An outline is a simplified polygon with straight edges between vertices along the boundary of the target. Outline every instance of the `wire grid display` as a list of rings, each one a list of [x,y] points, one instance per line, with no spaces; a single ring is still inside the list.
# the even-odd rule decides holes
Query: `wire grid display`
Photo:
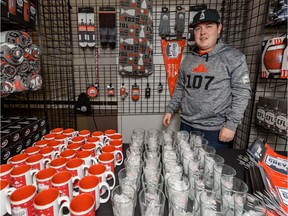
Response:
[[[41,70],[40,72],[43,78],[43,84],[42,89],[35,92],[27,92],[10,95],[4,102],[4,109],[11,114],[35,116],[36,115],[45,115],[48,130],[57,127],[61,127],[66,128],[71,127],[76,128],[76,122],[74,106],[75,101],[74,90],[74,80],[71,41],[70,7],[69,0],[53,1],[55,0],[48,0],[44,1],[38,1],[37,26],[37,32],[30,32],[33,36],[33,42],[41,47]]]
[[[90,99],[92,106],[98,115],[111,115],[114,110],[118,110],[118,115],[154,115],[164,114],[166,106],[170,100],[170,96],[168,86],[166,75],[166,71],[162,54],[161,41],[158,30],[160,21],[161,10],[164,6],[168,8],[170,12],[170,21],[171,33],[175,33],[176,7],[180,5],[186,9],[185,20],[186,28],[183,37],[187,37],[188,32],[189,8],[190,5],[205,4],[210,8],[221,9],[222,1],[203,1],[181,0],[153,0],[153,61],[154,73],[147,77],[133,77],[121,76],[119,73],[118,57],[119,49],[119,26],[120,0],[97,1],[87,0],[78,1],[76,0],[71,0],[71,4],[72,8],[71,13],[72,23],[74,68],[75,74],[75,88],[76,96],[82,92],[86,92],[87,87],[97,81],[95,69],[95,52],[94,48],[81,48],[78,43],[77,16],[78,8],[85,7],[90,7],[94,8],[96,32],[96,46],[99,50],[98,70],[99,92],[98,96]],[[99,25],[99,7],[110,6],[116,8],[117,44],[115,49],[108,48],[104,49],[100,46]],[[134,101],[131,97],[131,92],[133,84],[137,84],[140,88],[140,100]],[[123,83],[127,91],[128,95],[125,99],[121,99],[120,94],[120,88]],[[111,84],[115,89],[115,96],[107,96],[107,86]],[[151,96],[145,99],[145,89],[148,83],[151,90]],[[163,91],[159,93],[158,89],[159,83],[163,85]],[[186,46],[183,55],[183,59],[188,50]]]
[[[223,12],[223,36],[228,43],[234,47],[238,48],[245,53],[249,69],[250,79],[252,92],[250,100],[245,113],[242,123],[238,128],[235,141],[234,142],[234,147],[239,148],[245,148],[254,141],[257,137],[267,142],[275,150],[287,151],[287,137],[283,137],[275,134],[255,124],[257,103],[259,99],[259,96],[287,99],[287,80],[273,79],[260,79],[261,65],[261,42],[265,39],[280,36],[286,33],[285,27],[269,28],[265,27],[267,16],[268,6],[269,0],[263,1],[244,1],[240,2],[235,0],[224,5]]]

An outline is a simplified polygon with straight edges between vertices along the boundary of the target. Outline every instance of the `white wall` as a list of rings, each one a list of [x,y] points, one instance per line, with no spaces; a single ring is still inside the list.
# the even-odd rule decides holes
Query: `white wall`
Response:
[[[128,143],[130,139],[130,137],[134,128],[142,128],[146,130],[153,128],[153,129],[157,129],[162,130],[166,128],[162,125],[162,121],[163,115],[137,115],[127,116],[129,115],[125,116],[118,116],[118,132],[122,134],[123,138],[123,143]],[[170,123],[169,129],[176,131],[179,131],[180,119],[178,114],[174,114],[172,118],[171,125]]]

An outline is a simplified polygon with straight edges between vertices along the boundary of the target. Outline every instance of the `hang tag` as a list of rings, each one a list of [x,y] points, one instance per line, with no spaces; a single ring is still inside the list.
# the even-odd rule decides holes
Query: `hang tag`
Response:
[[[135,83],[132,87],[132,92],[131,96],[134,101],[138,101],[140,97],[140,90],[139,86]]]

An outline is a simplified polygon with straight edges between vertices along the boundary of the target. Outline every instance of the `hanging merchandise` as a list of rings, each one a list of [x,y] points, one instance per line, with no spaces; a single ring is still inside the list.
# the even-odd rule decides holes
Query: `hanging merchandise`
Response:
[[[98,94],[98,86],[94,84],[91,84],[91,85],[87,87],[87,95],[90,97],[96,97]]]
[[[153,26],[152,13],[152,0],[127,0],[120,2],[120,33],[119,56],[119,72],[121,75],[136,76],[149,76],[153,71],[153,31],[152,24]]]
[[[158,85],[158,93],[161,93],[163,90],[163,83],[160,82]]]
[[[111,49],[115,49],[116,45],[116,9],[113,7],[100,7],[99,10],[99,27],[100,37],[100,41],[102,48],[106,48],[108,45]]]
[[[120,88],[120,96],[123,101],[128,95],[128,93],[124,84],[123,82]]]
[[[148,98],[146,99],[150,98],[151,94],[151,89],[149,83],[147,83],[147,87],[145,89],[145,98]]]
[[[7,31],[1,32],[0,37],[0,43],[9,43],[14,44],[22,48],[24,48],[32,44],[32,39],[28,34],[28,33],[22,31],[16,30],[12,30],[14,31]]]
[[[78,31],[79,43],[80,47],[86,47],[87,45],[87,25],[86,8],[78,8]]]
[[[177,6],[176,9],[177,9],[176,16],[176,21],[175,25],[176,33],[178,37],[182,38],[183,32],[184,34],[185,26],[185,8],[184,8],[181,6]]]
[[[98,49],[97,47],[93,48],[95,49],[95,73],[96,79],[95,83],[92,84],[87,87],[87,95],[90,97],[96,97],[98,95],[99,91],[99,73],[98,62],[99,54]]]
[[[131,97],[133,101],[138,101],[140,97],[140,90],[139,86],[135,83],[136,84],[132,85],[132,88]]]
[[[87,27],[87,31],[86,35],[87,39],[87,43],[88,47],[94,47],[96,43],[95,38],[95,28],[94,13],[94,9],[91,7],[87,8],[86,9],[86,13]]]
[[[279,0],[271,0],[269,1],[268,12],[267,16],[266,25],[267,27],[280,26],[287,26],[287,22],[288,16],[287,9],[288,5],[287,1]]]
[[[111,82],[107,87],[107,95],[110,96],[114,96],[115,94],[115,89],[113,85],[112,84]]]
[[[170,34],[170,13],[168,8],[167,7],[163,7],[162,10],[160,18],[159,30],[159,34],[161,38],[164,38]]]
[[[286,35],[281,37],[272,38],[270,39],[262,42],[262,59],[261,57],[262,63],[262,70],[261,77],[264,78],[278,78],[287,79],[288,77],[287,56],[287,39]]]
[[[173,96],[180,67],[180,65],[185,44],[186,40],[185,38],[182,38],[182,40],[176,40],[174,39],[170,40],[162,39],[162,49],[163,55],[166,71],[167,78],[170,94],[172,96]]]

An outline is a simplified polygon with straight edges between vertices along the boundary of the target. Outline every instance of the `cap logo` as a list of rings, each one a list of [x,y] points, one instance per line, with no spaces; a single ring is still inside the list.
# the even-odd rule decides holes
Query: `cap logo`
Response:
[[[204,15],[205,10],[204,9],[201,13],[199,20],[200,19],[201,20],[205,19],[205,13]]]

